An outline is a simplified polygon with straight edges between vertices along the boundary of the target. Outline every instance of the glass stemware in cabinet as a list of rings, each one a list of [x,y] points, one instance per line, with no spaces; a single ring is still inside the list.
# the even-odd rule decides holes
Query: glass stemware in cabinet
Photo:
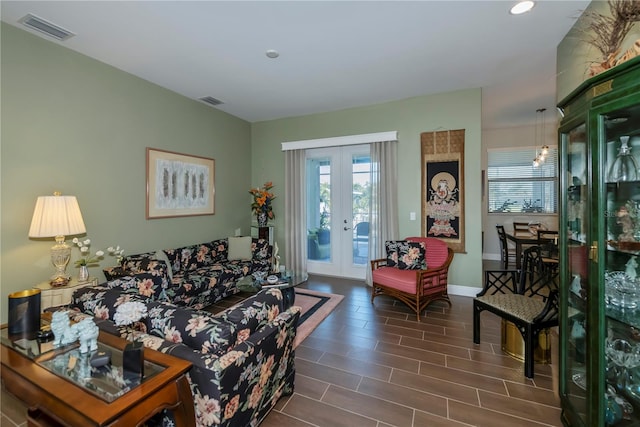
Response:
[[[609,182],[613,182],[636,181],[638,178],[638,166],[636,161],[631,152],[631,148],[628,146],[629,136],[620,136],[621,145],[618,154],[609,172],[608,179]]]

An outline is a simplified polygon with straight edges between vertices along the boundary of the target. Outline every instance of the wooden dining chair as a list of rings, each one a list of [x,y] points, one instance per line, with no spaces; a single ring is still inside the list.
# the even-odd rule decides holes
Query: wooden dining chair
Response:
[[[540,247],[541,259],[544,266],[555,270],[558,268],[559,260],[558,237],[558,231],[554,230],[542,230],[538,229],[537,232],[538,246]]]
[[[518,222],[514,221],[513,224],[514,235],[522,235],[524,234],[529,235],[531,234],[530,229],[530,224],[527,222]]]
[[[516,263],[516,253],[515,249],[508,246],[508,242],[506,237],[506,233],[503,225],[496,224],[496,229],[499,237],[501,256],[501,260],[504,269],[508,269],[509,263],[510,262]]]
[[[541,245],[545,243],[552,243],[557,246],[558,244],[558,230],[544,230],[538,229],[537,234],[538,244]]]

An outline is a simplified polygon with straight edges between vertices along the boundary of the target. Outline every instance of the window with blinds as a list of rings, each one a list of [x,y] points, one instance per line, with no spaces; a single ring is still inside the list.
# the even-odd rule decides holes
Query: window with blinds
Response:
[[[516,148],[488,150],[487,180],[488,184],[488,213],[530,213],[553,214],[558,212],[558,156],[557,147],[550,147],[549,152],[544,161],[537,167],[533,167],[533,161],[536,156],[536,148]]]

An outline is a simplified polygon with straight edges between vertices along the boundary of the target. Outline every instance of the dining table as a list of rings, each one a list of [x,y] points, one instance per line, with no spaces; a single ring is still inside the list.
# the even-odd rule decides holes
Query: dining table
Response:
[[[537,236],[538,235],[534,236],[530,233],[508,233],[507,231],[506,236],[507,240],[513,241],[515,245],[516,255],[516,269],[521,269],[523,247],[530,245],[538,245],[538,240]]]

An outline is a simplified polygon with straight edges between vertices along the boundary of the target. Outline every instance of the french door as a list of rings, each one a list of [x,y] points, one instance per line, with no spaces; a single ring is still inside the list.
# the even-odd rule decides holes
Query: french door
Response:
[[[312,273],[360,279],[365,278],[369,257],[369,226],[371,193],[369,144],[312,149],[306,150],[307,222],[307,270]]]

